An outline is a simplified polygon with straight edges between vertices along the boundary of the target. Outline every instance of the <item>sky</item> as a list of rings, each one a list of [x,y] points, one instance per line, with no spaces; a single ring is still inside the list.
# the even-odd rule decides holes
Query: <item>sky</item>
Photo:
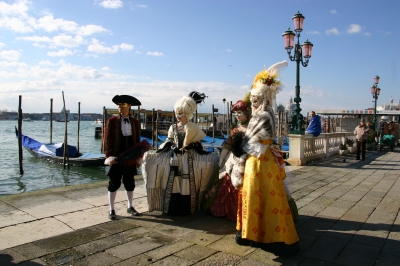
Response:
[[[395,103],[400,103],[400,60],[398,54],[400,42],[400,0],[367,1],[363,0],[287,0],[273,1],[251,0],[128,0],[36,0],[0,1],[0,111],[16,111],[22,95],[22,112],[27,113],[49,112],[52,98],[54,112],[60,112],[63,106],[63,91],[66,108],[76,113],[80,102],[80,113],[102,113],[102,108],[116,108],[111,99],[116,95],[127,94],[135,97],[142,102],[141,108],[150,109],[173,110],[174,102],[193,91],[204,93],[207,97],[204,104],[198,107],[198,112],[211,112],[212,105],[222,113],[227,112],[223,100],[235,102],[243,98],[250,89],[255,75],[265,67],[287,59],[289,65],[281,73],[281,80],[285,87],[277,96],[277,103],[285,105],[295,96],[296,74],[296,63],[291,61],[284,47],[282,34],[289,28],[293,29],[292,17],[299,11],[305,17],[303,30],[300,37],[300,45],[308,39],[313,45],[313,53],[307,67],[300,66],[300,91],[302,114],[314,110],[361,110],[375,106],[370,90],[375,75],[379,75],[381,92],[377,104],[389,103],[391,97]]]

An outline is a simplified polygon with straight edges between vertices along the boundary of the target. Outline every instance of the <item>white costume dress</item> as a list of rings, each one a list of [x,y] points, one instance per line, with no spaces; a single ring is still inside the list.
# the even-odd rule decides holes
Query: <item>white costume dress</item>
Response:
[[[172,215],[181,215],[190,214],[200,209],[201,203],[210,181],[212,177],[218,175],[218,164],[219,158],[217,154],[205,152],[199,142],[205,137],[205,133],[195,123],[189,122],[185,125],[184,131],[178,131],[177,126],[175,124],[170,127],[167,140],[160,148],[157,152],[153,151],[146,152],[144,158],[144,162],[142,166],[143,176],[146,183],[149,211],[157,210]],[[181,151],[184,147],[184,152]]]

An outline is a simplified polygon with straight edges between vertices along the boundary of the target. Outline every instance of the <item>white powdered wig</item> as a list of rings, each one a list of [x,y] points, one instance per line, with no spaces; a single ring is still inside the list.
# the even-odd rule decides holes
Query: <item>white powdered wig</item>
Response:
[[[196,111],[197,105],[195,101],[192,97],[186,96],[184,96],[175,103],[174,107],[175,113],[180,113],[184,114],[187,118],[189,120],[193,118],[193,113]]]

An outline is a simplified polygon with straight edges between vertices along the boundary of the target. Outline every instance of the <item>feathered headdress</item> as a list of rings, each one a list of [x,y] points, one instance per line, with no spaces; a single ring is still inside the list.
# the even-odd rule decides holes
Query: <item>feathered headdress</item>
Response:
[[[286,60],[275,64],[270,67],[266,70],[265,68],[256,75],[254,79],[251,91],[251,95],[261,94],[265,95],[266,99],[268,100],[270,105],[274,108],[276,104],[275,102],[276,98],[276,94],[284,88],[284,84],[278,79],[280,75],[279,71],[288,66],[288,64]]]

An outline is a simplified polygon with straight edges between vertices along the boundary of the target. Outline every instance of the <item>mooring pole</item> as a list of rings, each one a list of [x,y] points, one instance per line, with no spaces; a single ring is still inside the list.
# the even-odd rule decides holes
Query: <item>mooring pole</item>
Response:
[[[80,150],[79,146],[79,142],[80,126],[80,102],[78,102],[78,123],[77,138],[77,148],[78,154]]]
[[[62,90],[63,102],[64,111],[65,125],[64,142],[63,160],[64,169],[66,168],[66,164],[68,164],[68,169],[70,169],[68,153],[67,145],[68,147],[67,140],[67,127],[68,119],[65,104],[64,92]]]
[[[23,96],[19,95],[19,99],[18,116],[18,144],[19,160],[20,174],[22,175],[24,174],[22,160],[23,160],[22,143],[22,111],[21,107],[22,103],[22,97]]]
[[[50,143],[52,143],[52,130],[53,114],[53,100],[51,97],[50,102]]]

